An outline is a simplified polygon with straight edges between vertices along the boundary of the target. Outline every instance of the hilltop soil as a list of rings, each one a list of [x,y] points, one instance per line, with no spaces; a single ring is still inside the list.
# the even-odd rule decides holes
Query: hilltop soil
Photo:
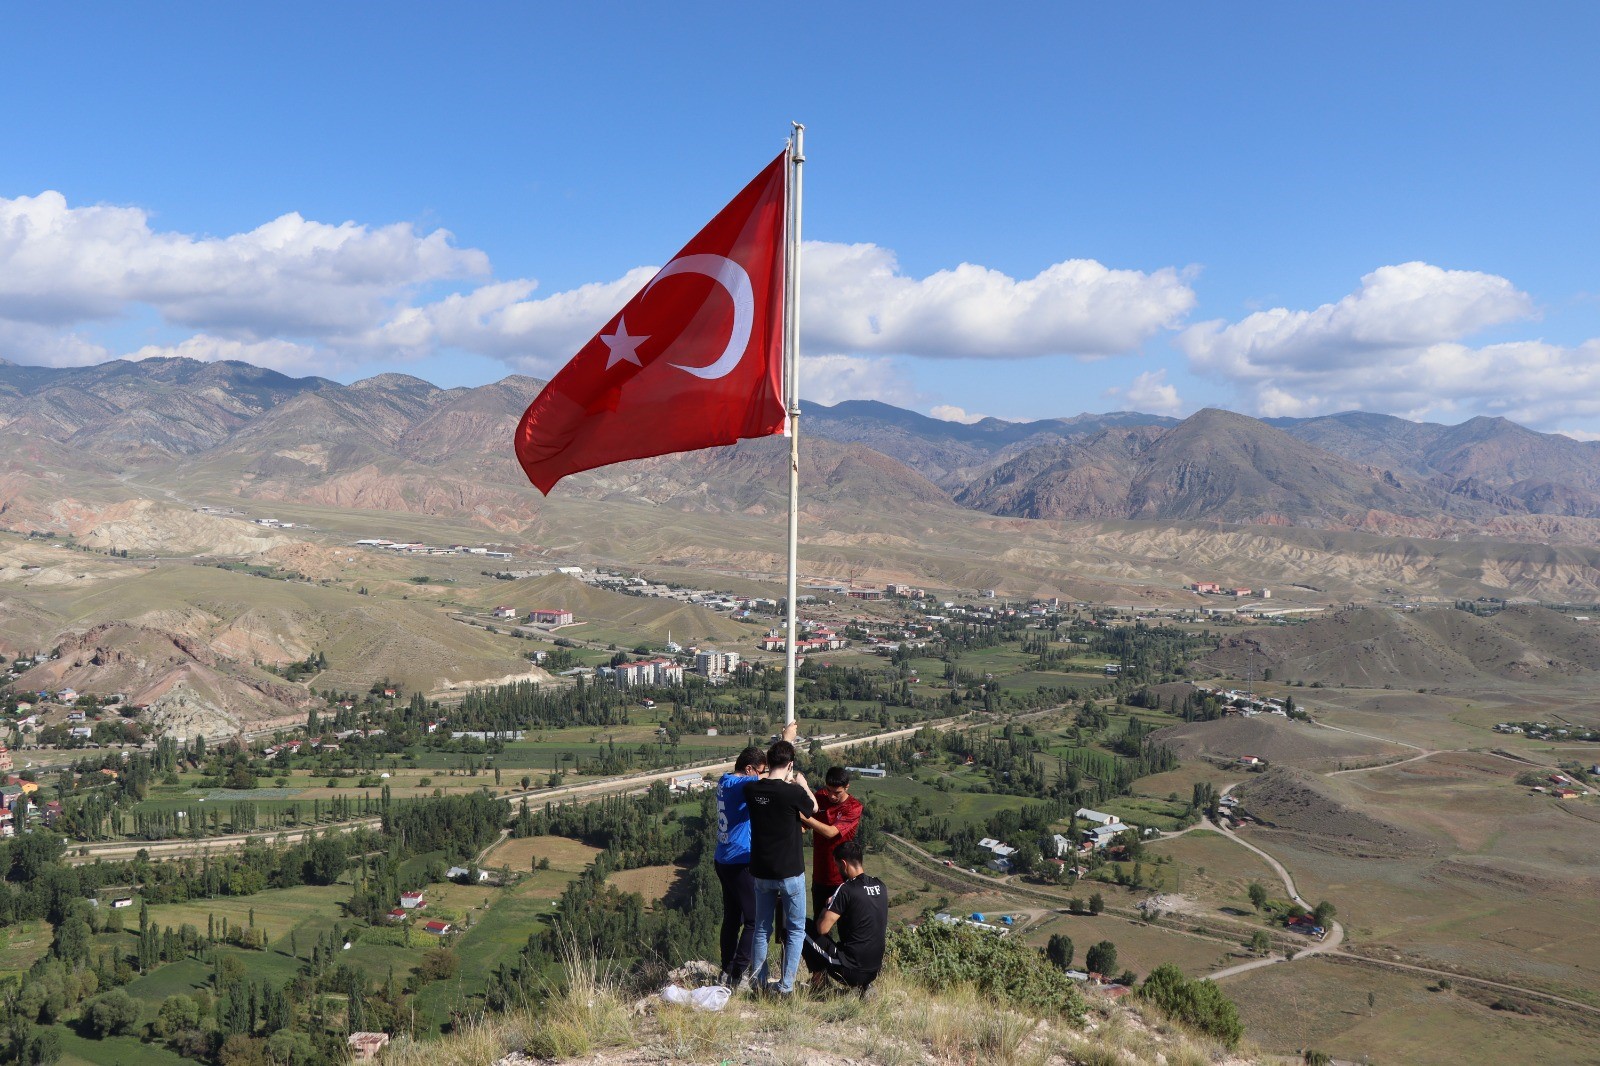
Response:
[[[1198,758],[1233,762],[1245,755],[1254,755],[1275,766],[1288,766],[1308,770],[1331,770],[1346,765],[1365,765],[1400,758],[1413,753],[1410,749],[1344,732],[1268,715],[1249,718],[1232,716],[1208,722],[1197,722],[1165,728],[1152,735],[1155,742],[1171,746],[1183,761]]]
[[[1279,767],[1268,770],[1231,792],[1240,799],[1242,808],[1266,827],[1294,835],[1305,846],[1355,857],[1374,858],[1433,856],[1439,852],[1439,845],[1431,837],[1368,813],[1337,780],[1293,768]]]

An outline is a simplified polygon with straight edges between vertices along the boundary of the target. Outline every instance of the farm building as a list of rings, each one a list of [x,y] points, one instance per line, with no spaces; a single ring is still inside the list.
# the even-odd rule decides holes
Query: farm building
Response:
[[[449,934],[453,928],[452,924],[448,922],[435,920],[431,920],[423,923],[423,928],[424,932],[439,936],[443,936]]]
[[[387,1033],[363,1031],[350,1033],[347,1042],[353,1061],[370,1061],[375,1059],[379,1053],[390,1041],[390,1037]]]

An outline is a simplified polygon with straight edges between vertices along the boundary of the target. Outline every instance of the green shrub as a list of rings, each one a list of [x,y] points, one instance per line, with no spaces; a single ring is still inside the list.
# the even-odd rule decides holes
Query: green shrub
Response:
[[[1036,950],[1023,942],[968,927],[929,922],[916,929],[896,929],[889,938],[888,955],[903,975],[935,991],[964,983],[989,998],[1006,1005],[1080,1018],[1085,1007],[1074,982]]]
[[[1236,1005],[1212,981],[1186,978],[1174,965],[1166,964],[1153,971],[1140,988],[1141,997],[1159,1006],[1171,1017],[1232,1047],[1236,1046],[1243,1034],[1243,1026],[1239,1019]]]

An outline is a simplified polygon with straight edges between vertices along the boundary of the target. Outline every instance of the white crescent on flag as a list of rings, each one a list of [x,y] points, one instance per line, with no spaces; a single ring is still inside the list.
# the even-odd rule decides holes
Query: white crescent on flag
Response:
[[[670,365],[702,379],[713,380],[726,376],[739,364],[748,347],[753,326],[755,297],[750,279],[744,268],[727,257],[706,253],[681,256],[667,264],[646,287],[645,294],[662,279],[678,274],[691,273],[703,275],[715,281],[727,291],[733,302],[734,317],[729,340],[721,355],[711,364],[704,366]]]

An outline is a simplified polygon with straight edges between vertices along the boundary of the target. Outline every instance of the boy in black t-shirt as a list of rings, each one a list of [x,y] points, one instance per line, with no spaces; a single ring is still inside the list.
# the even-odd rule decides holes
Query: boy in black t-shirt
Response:
[[[772,990],[782,995],[792,994],[805,936],[805,867],[801,818],[816,814],[816,802],[807,782],[794,766],[795,750],[792,743],[780,739],[767,751],[767,770],[762,779],[745,785],[744,794],[751,822],[750,871],[755,887],[755,923],[751,962],[758,989],[768,989],[768,942],[781,906],[782,920],[781,939],[784,953],[782,970]]]
[[[864,850],[858,840],[849,840],[837,846],[833,856],[846,880],[834,893],[822,914],[808,925],[803,955],[812,976],[812,987],[819,990],[830,977],[849,987],[865,991],[876,978],[882,966],[888,920],[888,891],[881,881],[865,874],[863,863]]]

